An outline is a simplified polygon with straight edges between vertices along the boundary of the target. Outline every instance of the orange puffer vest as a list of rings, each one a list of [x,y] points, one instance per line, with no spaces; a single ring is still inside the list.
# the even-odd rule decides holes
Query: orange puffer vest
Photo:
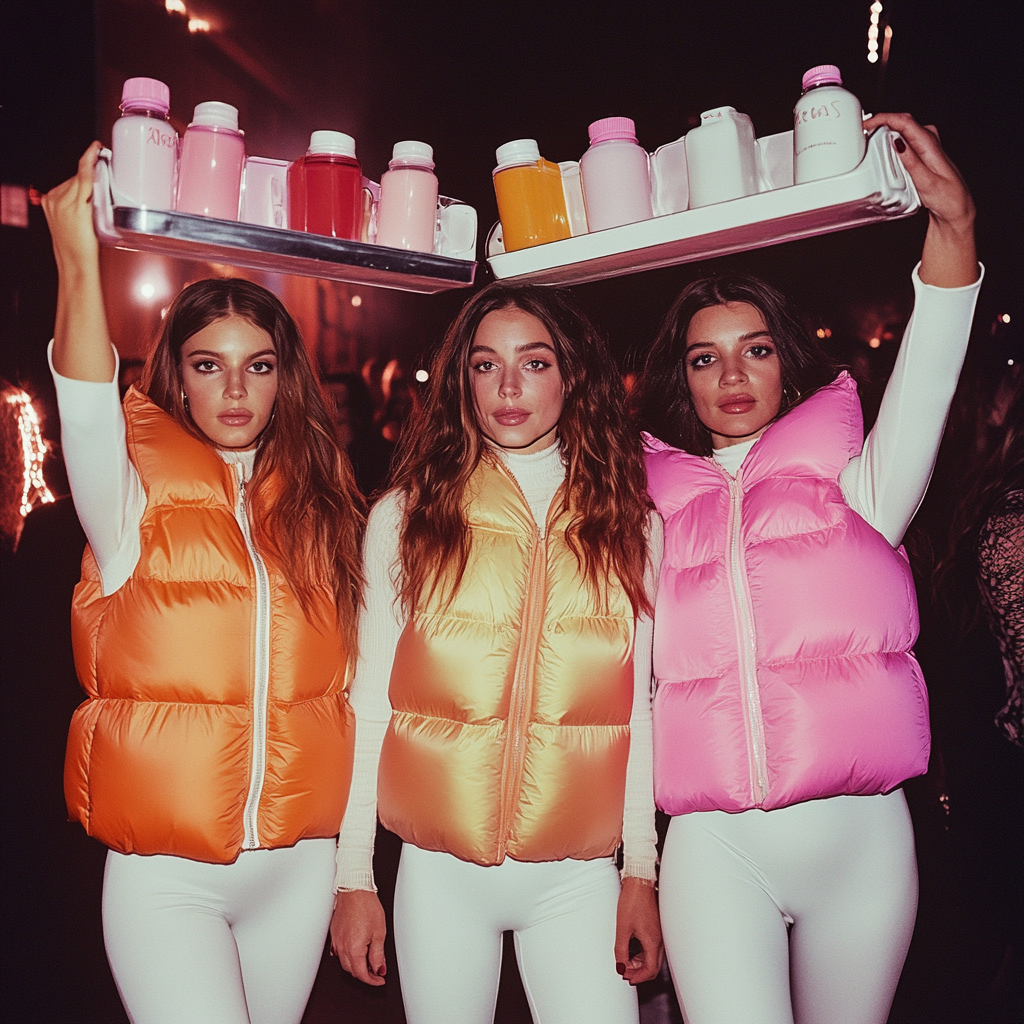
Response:
[[[345,808],[352,768],[354,723],[346,692],[346,654],[329,593],[324,592],[319,623],[308,621],[281,571],[253,552],[236,475],[211,447],[191,436],[149,400],[132,389],[125,401],[129,453],[149,499],[141,523],[141,557],[129,581],[116,592],[103,597],[96,561],[87,547],[73,603],[73,642],[78,676],[89,697],[77,710],[71,724],[65,767],[65,793],[71,818],[111,848],[124,853],[168,854],[214,863],[231,863],[242,849],[284,847],[306,838],[336,835]]]
[[[470,481],[466,517],[473,539],[466,573],[450,605],[435,594],[412,617],[398,644],[389,686],[394,711],[381,754],[378,791],[380,820],[408,842],[483,865],[499,864],[506,855],[521,861],[591,859],[610,854],[620,843],[633,692],[632,661],[634,617],[627,595],[616,580],[608,587],[607,607],[599,607],[564,536],[571,514],[558,511],[561,491],[553,502],[542,539],[521,491],[505,469],[483,460]]]

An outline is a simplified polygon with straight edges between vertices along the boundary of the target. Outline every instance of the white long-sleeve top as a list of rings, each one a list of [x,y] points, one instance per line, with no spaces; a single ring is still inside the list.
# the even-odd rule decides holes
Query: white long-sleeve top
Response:
[[[49,365],[55,382],[61,426],[62,450],[75,508],[97,563],[104,597],[114,593],[130,578],[141,556],[140,526],[147,499],[140,476],[128,457],[126,427],[118,387],[118,353],[114,348],[115,365],[112,382],[87,382],[61,376],[52,366],[52,341],[48,350]],[[216,450],[225,463],[240,467],[243,481],[251,479],[256,451],[230,452]]]
[[[977,297],[981,286],[983,267],[975,283],[957,288],[941,288],[921,282],[917,266],[912,275],[916,301],[876,421],[865,440],[861,454],[853,458],[839,475],[839,485],[847,503],[896,548],[921,504],[934,467],[947,416],[965,356]],[[757,439],[714,450],[713,457],[727,472],[734,476]]]
[[[845,500],[894,545],[898,544],[922,499],[933,468],[946,417],[964,357],[981,280],[963,288],[944,289],[924,284],[914,270],[915,307],[876,421],[859,457],[854,458],[839,477]],[[112,382],[85,382],[63,377],[54,370],[51,362],[61,420],[63,453],[76,509],[98,564],[104,594],[114,593],[132,574],[140,556],[140,525],[146,502],[141,480],[128,458],[124,417],[119,400],[116,366]],[[361,656],[351,697],[357,715],[356,772],[339,843],[337,888],[372,889],[372,853],[376,806],[376,766],[390,711],[387,690],[394,651],[404,623],[398,618],[392,569],[397,563],[400,510],[396,497],[386,496],[371,513],[366,539],[367,602],[360,621]],[[652,790],[650,740],[644,753],[642,736],[650,737],[649,671],[653,626],[649,619],[637,622],[634,665],[637,671],[626,794]],[[560,459],[544,468],[542,456],[512,456],[514,461],[535,459],[540,464],[536,487],[526,461],[512,469],[538,522],[543,524],[549,502],[561,480]],[[624,873],[646,878],[654,876],[653,824],[636,827],[624,820]],[[650,539],[652,573],[647,583],[652,597],[663,548],[661,520],[654,516]],[[755,441],[715,451],[715,457],[726,471],[734,473]],[[251,474],[254,453],[220,453],[226,461],[239,463],[246,478]],[[648,819],[641,800],[627,800],[626,816],[636,823]],[[365,674],[365,659],[375,659],[378,671]]]
[[[355,766],[348,805],[339,838],[336,890],[373,889],[372,855],[376,821],[377,773],[380,751],[392,712],[388,692],[395,652],[407,620],[400,603],[397,584],[402,516],[401,494],[393,491],[384,496],[371,511],[364,546],[364,565],[367,581],[365,605],[360,621],[360,655],[350,695],[356,718]],[[651,880],[655,879],[656,847],[653,787],[651,704],[653,619],[641,615],[636,624],[634,646],[634,696],[631,717],[623,821],[623,875]],[[556,443],[540,453],[520,454],[497,450],[523,492],[539,530],[543,531],[548,509],[566,474],[559,447]],[[653,604],[656,577],[651,567],[660,564],[663,542],[662,521],[652,513],[649,545],[650,560],[644,583]]]

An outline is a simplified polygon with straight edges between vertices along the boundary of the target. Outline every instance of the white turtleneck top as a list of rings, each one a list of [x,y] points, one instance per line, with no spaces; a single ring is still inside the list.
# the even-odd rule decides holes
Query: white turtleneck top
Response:
[[[377,773],[380,751],[392,712],[388,694],[394,655],[406,622],[396,585],[402,512],[400,493],[391,491],[380,500],[370,514],[364,547],[364,563],[367,580],[364,608],[359,625],[360,655],[350,696],[357,720],[354,774],[348,804],[339,839],[336,889],[374,889],[372,859],[376,820]],[[651,728],[651,661],[653,638],[653,620],[641,616],[636,623],[634,650],[634,699],[630,725],[630,748],[627,766],[623,830],[623,875],[654,880],[656,863]],[[542,533],[549,506],[566,473],[557,443],[538,453],[520,454],[497,449],[519,486]],[[652,567],[660,564],[663,541],[662,521],[652,512],[649,547]],[[653,604],[655,577],[650,566],[645,581]]]

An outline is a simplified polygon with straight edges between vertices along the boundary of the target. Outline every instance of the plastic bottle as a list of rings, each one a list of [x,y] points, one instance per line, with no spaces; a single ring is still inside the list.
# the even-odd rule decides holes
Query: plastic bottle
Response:
[[[304,156],[292,164],[288,172],[289,228],[349,240],[360,240],[363,224],[363,198],[362,171],[355,154],[355,139],[345,133],[323,130],[312,133],[308,150]]]
[[[376,244],[415,251],[431,252],[433,248],[437,213],[438,182],[433,172],[434,164],[432,147],[422,142],[407,141],[395,144],[388,171],[381,177],[380,196],[377,213]]]
[[[178,156],[178,136],[167,120],[169,111],[169,88],[165,83],[150,78],[138,77],[124,81],[120,108],[123,114],[112,127],[113,181],[119,200],[133,206],[162,210],[173,210]]]
[[[177,211],[230,220],[238,220],[240,191],[245,157],[244,135],[238,128],[238,110],[232,105],[215,100],[196,105],[193,120],[183,137],[176,206]]]
[[[588,129],[591,145],[580,160],[583,193],[589,230],[595,231],[652,218],[653,214],[648,158],[646,153],[637,143],[634,120],[623,117],[610,117],[593,122]]]
[[[731,106],[724,106],[701,113],[701,124],[685,135],[685,151],[688,177],[689,207],[693,209],[755,194],[758,190],[758,181],[754,130],[751,119]]]
[[[492,174],[505,250],[510,251],[567,238],[571,235],[559,166],[541,158],[537,142],[531,139],[521,139],[504,144],[496,150],[497,165]]]
[[[866,141],[862,127],[863,113],[858,98],[841,86],[842,79],[838,68],[832,65],[822,65],[811,68],[803,75],[802,84],[803,92],[794,109],[794,180],[797,184],[837,175],[850,171],[860,163],[866,151]]]

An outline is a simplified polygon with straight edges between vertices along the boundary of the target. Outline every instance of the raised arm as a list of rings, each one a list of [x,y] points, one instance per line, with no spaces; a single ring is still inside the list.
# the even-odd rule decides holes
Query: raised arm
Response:
[[[928,210],[929,222],[922,253],[919,275],[923,283],[943,288],[955,288],[973,284],[979,277],[974,231],[975,207],[966,183],[941,146],[935,126],[921,127],[910,114],[877,114],[863,123],[867,132],[884,125],[900,133],[902,139],[896,139],[896,148],[902,163],[914,182],[923,206]]]
[[[864,123],[868,129],[884,124],[903,134],[896,148],[930,216],[921,262],[915,276],[915,309],[909,323],[875,423],[864,444],[863,451],[843,470],[839,481],[847,503],[897,547],[925,495],[966,350],[981,277],[974,242],[974,205],[963,179],[942,149],[934,129],[921,127],[907,114],[880,114]]]
[[[81,158],[77,175],[50,191],[43,199],[59,275],[55,336],[50,352],[60,413],[63,453],[75,506],[100,570],[105,595],[115,592],[130,578],[141,554],[139,528],[147,499],[139,475],[128,459],[125,424],[118,393],[116,355],[109,335],[100,282],[98,243],[92,227],[93,176],[100,145],[94,142]]]
[[[80,159],[77,174],[43,196],[42,205],[50,230],[58,272],[58,295],[52,359],[56,372],[70,379],[94,382],[111,382],[115,372],[115,360],[108,328],[100,281],[98,242],[92,225],[92,200],[95,169],[101,144],[94,141]]]

